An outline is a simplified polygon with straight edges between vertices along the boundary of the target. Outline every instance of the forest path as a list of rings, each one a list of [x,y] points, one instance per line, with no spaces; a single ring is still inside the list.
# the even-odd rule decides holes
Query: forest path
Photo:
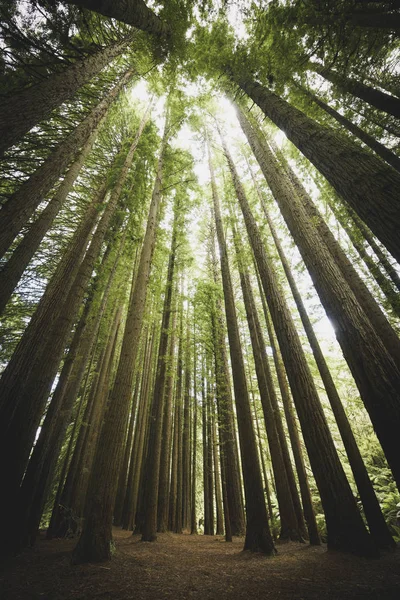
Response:
[[[115,529],[114,533],[118,550],[110,563],[70,566],[70,553],[77,540],[39,540],[35,549],[26,551],[7,565],[0,574],[0,600],[161,600],[165,599],[184,600],[242,600],[246,599],[279,600],[400,600],[400,551],[371,560],[329,552],[324,548],[314,548],[296,543],[278,544],[278,555],[274,558],[242,552],[243,540],[238,538],[230,545],[220,537],[161,534],[156,543],[143,543],[138,536]]]

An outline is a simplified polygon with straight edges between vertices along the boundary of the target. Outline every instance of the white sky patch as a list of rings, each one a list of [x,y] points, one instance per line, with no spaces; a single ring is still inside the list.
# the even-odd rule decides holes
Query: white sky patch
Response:
[[[274,140],[278,147],[281,148],[287,139],[287,138],[284,132],[280,130],[274,135]]]
[[[241,0],[241,2],[236,4],[232,4],[228,7],[227,14],[227,18],[230,24],[235,31],[235,38],[241,41],[248,38],[248,34],[244,22],[242,9],[250,6],[250,2],[245,0]]]

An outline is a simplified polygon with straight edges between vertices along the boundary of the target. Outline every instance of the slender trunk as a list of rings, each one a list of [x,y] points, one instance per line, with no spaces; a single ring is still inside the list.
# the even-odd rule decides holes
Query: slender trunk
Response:
[[[224,235],[215,180],[210,157],[210,169],[213,201],[217,235],[220,251],[220,258],[224,293],[225,307],[235,394],[236,407],[238,418],[239,437],[242,461],[246,508],[246,536],[244,548],[253,551],[259,551],[271,555],[275,554],[275,549],[269,528],[256,443],[253,426],[238,327],[226,245]]]
[[[259,450],[261,464],[264,483],[265,485],[265,492],[267,500],[268,511],[268,515],[271,528],[273,523],[273,511],[272,506],[270,489],[267,472],[265,460],[265,456],[262,443],[258,416],[256,406],[254,406],[254,415],[255,419]],[[273,531],[274,541],[276,538]],[[253,405],[254,403],[254,399],[253,397]]]
[[[173,309],[173,313],[172,328],[170,337],[167,361],[167,372],[165,388],[165,401],[163,421],[162,447],[161,453],[159,483],[158,504],[157,531],[164,532],[168,530],[169,500],[169,490],[171,463],[172,439],[172,434],[173,426],[172,421],[173,413],[172,415],[174,384],[175,353],[176,339],[176,319],[177,311]],[[174,296],[177,296],[177,287],[175,286]]]
[[[31,226],[17,247],[8,261],[2,267],[0,274],[0,315],[2,314],[6,305],[19,282],[21,277],[34,255],[47,232],[51,227],[54,220],[63,205],[77,178],[85,160],[89,153],[97,136],[98,130],[98,126],[92,133],[76,159],[70,167],[63,180],[53,197],[37,219]]]
[[[280,539],[302,541],[304,533],[299,526],[294,506],[294,498],[289,483],[289,469],[291,470],[290,458],[287,451],[288,462],[284,460],[282,441],[284,437],[282,425],[282,435],[278,436],[278,419],[280,419],[279,411],[270,373],[265,364],[266,359],[264,342],[248,273],[243,264],[238,236],[234,229],[234,240],[243,296],[250,335],[261,403],[263,409],[265,426],[267,433],[277,493],[281,525]],[[273,408],[272,396],[275,400]],[[294,478],[292,473],[293,483]]]
[[[224,535],[224,528],[223,524],[224,520],[223,516],[222,495],[220,464],[220,456],[218,451],[219,445],[217,438],[215,415],[212,415],[212,421],[211,425],[212,431],[212,440],[213,454],[215,485],[216,513],[216,535]]]
[[[135,383],[132,405],[130,412],[129,424],[128,428],[127,437],[124,450],[124,457],[121,465],[121,469],[119,475],[114,511],[114,520],[113,522],[115,526],[122,526],[122,519],[123,503],[125,496],[128,482],[129,464],[132,453],[132,446],[134,426],[140,385],[140,371],[138,370]]]
[[[400,239],[398,235],[400,220],[400,209],[397,198],[400,185],[400,174],[377,158],[364,150],[350,140],[338,134],[330,128],[322,126],[303,113],[256,82],[245,78],[236,78],[237,83],[273,122],[284,131],[287,136],[326,178],[342,197],[346,200],[397,260],[400,260]]]
[[[180,303],[180,315],[179,338],[178,353],[177,357],[176,372],[175,400],[174,409],[173,438],[173,443],[171,465],[171,474],[169,498],[169,527],[170,531],[177,532],[177,513],[178,491],[178,465],[179,443],[180,436],[179,431],[180,424],[179,417],[182,389],[182,357],[183,347],[182,314],[182,307]]]
[[[53,336],[57,334],[57,325],[67,307],[65,302],[66,296],[70,291],[77,274],[88,237],[98,215],[98,199],[103,197],[103,189],[90,205],[83,220],[50,282],[42,299],[2,376],[1,383],[2,404],[1,409],[3,427],[2,448],[4,443],[3,459],[1,469],[4,483],[8,482],[7,487],[7,495],[3,495],[3,502],[10,505],[7,515],[16,502],[15,494],[21,481],[43,411],[47,395],[51,383],[48,379],[47,359],[49,346]],[[7,453],[12,450],[12,461]]]
[[[369,291],[365,284],[330,230],[319,211],[307,193],[299,180],[275,147],[274,151],[279,157],[281,163],[284,167],[308,215],[308,219],[314,224],[320,236],[324,241],[356,298],[359,305],[360,305],[375,329],[383,343],[395,362],[400,364],[400,339],[386,318],[378,304]]]
[[[170,254],[168,268],[159,349],[157,368],[150,419],[149,442],[149,448],[144,473],[144,487],[145,511],[142,535],[142,541],[155,541],[157,537],[157,510],[160,466],[162,443],[163,420],[165,405],[165,386],[167,374],[167,353],[170,334],[170,327],[173,285],[177,239],[177,216],[175,212]]]
[[[395,291],[391,283],[382,272],[377,264],[368,252],[363,239],[361,239],[360,234],[351,223],[349,214],[344,215],[336,208],[332,202],[329,203],[335,216],[347,234],[359,256],[365,265],[370,275],[375,281],[379,287],[382,293],[386,298],[388,307],[390,307],[396,317],[400,319],[400,298],[398,292]]]
[[[190,362],[190,339],[189,316],[187,311],[187,324],[185,360],[184,400],[183,417],[182,455],[182,490],[183,494],[182,501],[182,522],[184,530],[190,530],[190,503],[191,499],[190,488],[190,470],[191,460],[190,427],[190,383],[191,379]]]
[[[182,474],[183,474],[183,432],[183,350],[184,346],[183,333],[183,296],[181,301],[180,328],[180,341],[178,361],[177,387],[176,392],[176,403],[177,407],[176,418],[177,444],[177,458],[176,497],[175,533],[182,533],[183,526],[182,519],[183,482]]]
[[[395,546],[385,521],[356,441],[328,366],[324,357],[306,310],[284,254],[278,237],[269,215],[263,198],[261,198],[263,209],[288,281],[291,290],[305,330],[333,412],[347,453],[366,516],[370,531],[378,547],[385,548]]]
[[[310,68],[337,87],[340,91],[351,94],[357,97],[378,109],[383,111],[397,118],[400,118],[400,99],[356,80],[341,74],[333,69],[329,69],[315,63],[311,63]]]
[[[203,365],[202,382],[202,435],[203,457],[203,492],[204,514],[204,535],[210,535],[210,503],[209,499],[210,495],[208,471],[208,459],[207,461],[208,454],[207,450],[208,446],[207,439],[207,410],[205,386],[204,366]]]
[[[307,214],[289,180],[279,166],[275,157],[267,145],[260,142],[242,115],[240,115],[241,124],[245,130],[250,144],[304,260],[328,316],[335,325],[335,334],[358,387],[363,400],[398,485],[400,487],[400,459],[395,441],[396,433],[400,426],[400,371],[384,346],[367,316],[359,305],[352,291],[315,228],[309,221]]]
[[[321,497],[326,519],[328,534],[328,548],[366,555],[376,555],[377,551],[366,530],[335,448],[311,374],[290,312],[286,304],[267,256],[260,233],[227,148],[225,152],[251,245],[259,268],[261,278],[281,348],[300,421],[312,468]]]
[[[61,72],[54,74],[35,85],[17,92],[4,100],[0,105],[0,155],[11,146],[17,143],[32,127],[49,118],[53,110],[74,96],[77,91],[119,55],[127,45],[129,40],[127,39],[121,42],[114,43],[92,54],[74,62]]]
[[[351,211],[351,216],[356,225],[364,238],[370,246],[378,259],[381,266],[384,270],[398,291],[400,292],[400,277],[398,273],[388,258],[385,252],[381,249],[371,233],[354,211]]]
[[[111,197],[104,211],[85,256],[81,264],[62,311],[54,326],[50,339],[37,358],[33,355],[31,361],[38,360],[38,367],[32,371],[31,378],[33,389],[29,386],[28,393],[20,399],[21,411],[33,414],[32,405],[35,409],[37,416],[32,436],[36,433],[40,418],[39,409],[43,410],[58,368],[67,340],[85,294],[108,227],[115,210],[118,198]],[[55,394],[52,399],[38,440],[22,484],[19,496],[18,510],[27,518],[28,524],[20,520],[22,535],[15,534],[14,539],[22,543],[26,538],[26,533],[39,525],[41,508],[44,500],[43,496],[49,485],[49,475],[53,473],[56,458],[60,450],[73,407],[73,395],[65,398],[63,394]],[[17,426],[20,434],[19,445],[24,437],[22,428]],[[13,418],[18,422],[19,408]],[[35,498],[35,493],[39,491],[39,498]],[[15,434],[11,425],[10,434]]]
[[[88,414],[84,421],[80,443],[76,450],[76,456],[67,478],[63,500],[63,504],[71,509],[79,519],[83,519],[84,509],[90,474],[102,425],[109,393],[112,368],[115,360],[116,348],[121,318],[121,309],[118,309],[113,316],[112,324],[108,340],[98,364],[88,400]]]
[[[213,400],[212,395],[212,389],[210,377],[207,379],[206,402],[206,425],[207,439],[206,458],[207,470],[206,472],[208,480],[207,486],[209,491],[208,496],[208,504],[209,502],[208,511],[208,526],[207,530],[209,535],[214,535],[215,525],[214,500],[214,481],[213,458],[212,422],[212,404]]]
[[[137,421],[134,438],[127,488],[124,501],[123,511],[122,528],[126,530],[130,530],[134,531],[136,524],[135,520],[138,501],[138,493],[143,461],[145,450],[146,431],[147,427],[150,398],[150,388],[151,370],[153,361],[154,347],[155,329],[154,327],[147,342],[147,347],[145,353],[146,357],[142,377],[141,390]]]
[[[228,360],[225,342],[225,331],[223,322],[224,318],[220,300],[218,297],[214,302],[211,317],[213,336],[213,345],[215,368],[216,395],[221,448],[226,466],[225,471],[226,492],[227,496],[230,535],[241,536],[245,534],[245,523],[242,492],[240,477],[240,462],[235,429],[233,403],[229,372]],[[219,284],[214,238],[215,237],[212,232],[211,243],[212,268],[214,283]]]
[[[320,545],[321,543],[314,511],[308,479],[305,467],[302,449],[289,390],[281,354],[277,343],[276,343],[260,279],[255,265],[260,296],[262,301],[264,316],[267,328],[269,342],[272,349],[275,367],[276,372],[290,438],[292,450],[296,466],[304,513],[308,531],[309,539],[311,545]]]
[[[81,423],[81,415],[84,408],[86,396],[86,385],[82,393],[79,404],[78,410],[76,414],[73,427],[62,466],[56,492],[51,515],[46,535],[46,539],[52,539],[54,536],[54,532],[56,528],[56,523],[58,520],[58,515],[60,504],[61,496],[66,477],[77,439],[76,437]],[[87,384],[87,378],[85,383]],[[90,370],[89,366],[88,373]]]
[[[111,0],[67,0],[69,3],[74,4],[86,9],[94,11],[105,16],[110,17],[127,24],[132,25],[136,28],[158,36],[164,36],[170,33],[170,27],[165,23],[150,9],[146,5],[143,0],[128,0],[122,3],[116,3]]]
[[[157,172],[141,254],[137,276],[128,311],[125,327],[120,359],[113,388],[110,397],[110,404],[100,438],[90,479],[89,494],[85,510],[85,522],[82,534],[73,554],[73,562],[78,563],[110,559],[112,547],[112,518],[118,475],[122,458],[122,450],[123,436],[126,426],[134,376],[132,367],[136,360],[141,332],[153,253],[155,244],[159,210],[162,194],[162,179],[163,157],[167,140],[167,129],[165,129],[157,168]]]
[[[192,446],[192,473],[191,480],[192,478],[191,501],[191,535],[198,534],[197,527],[196,498],[197,498],[196,492],[197,474],[197,417],[198,413],[197,396],[197,353],[195,329],[195,314],[193,317],[194,322],[193,345],[193,355],[194,359],[193,370],[193,423]]]
[[[69,164],[76,159],[78,153],[91,135],[92,131],[104,117],[110,105],[119,94],[122,88],[132,78],[132,71],[128,71],[106,96],[74,130],[62,141],[58,145],[42,164],[18,189],[1,208],[0,249],[0,258],[6,252],[21,229],[28,221],[36,208],[47,196],[66,170]]]
[[[395,169],[400,172],[400,158],[389,149],[382,144],[373,137],[358,126],[342,115],[308,90],[301,88],[303,92],[309,97],[321,108],[354,135],[368,146],[372,150]]]

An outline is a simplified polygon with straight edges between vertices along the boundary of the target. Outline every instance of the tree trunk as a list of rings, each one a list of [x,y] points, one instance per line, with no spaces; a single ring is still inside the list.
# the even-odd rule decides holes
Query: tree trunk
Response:
[[[162,447],[161,452],[158,499],[158,504],[157,531],[164,532],[168,530],[169,500],[169,490],[171,463],[172,437],[172,413],[174,386],[175,379],[174,377],[175,361],[174,363],[176,340],[176,310],[172,309],[173,315],[171,332],[167,360],[167,371],[165,389],[165,401],[163,421]],[[175,286],[174,294],[176,299],[177,291],[177,286]]]
[[[261,279],[279,341],[302,429],[312,468],[321,497],[326,519],[328,534],[328,548],[351,552],[363,555],[376,556],[377,551],[365,528],[335,448],[297,332],[294,323],[266,254],[260,233],[233,164],[229,158],[229,165],[251,245],[258,265]]]
[[[224,455],[226,492],[228,505],[228,511],[225,509],[225,522],[228,514],[231,535],[243,536],[245,532],[245,523],[240,473],[240,463],[234,419],[234,412],[227,354],[225,342],[225,330],[223,322],[224,318],[220,300],[218,297],[214,302],[211,316],[213,337],[213,345],[215,368],[216,395],[221,449]],[[213,277],[215,284],[219,284],[214,238],[213,232],[210,241]]]
[[[175,213],[166,285],[158,356],[158,360],[150,419],[149,442],[148,455],[144,469],[144,486],[145,512],[142,536],[142,541],[155,541],[157,537],[157,512],[160,466],[162,442],[163,420],[165,405],[165,386],[167,374],[167,357],[168,343],[170,336],[170,327],[172,299],[177,239],[177,206],[175,206]]]
[[[197,396],[197,351],[195,329],[195,314],[193,317],[194,322],[193,345],[193,355],[194,359],[193,370],[193,423],[192,446],[192,470],[191,509],[191,534],[196,536],[198,532],[197,527],[196,496],[197,470],[197,417],[198,413]]]
[[[274,362],[287,424],[293,454],[296,466],[304,513],[308,531],[309,539],[311,545],[320,545],[321,543],[314,511],[303,455],[302,448],[294,414],[284,367],[278,344],[276,343],[266,304],[265,298],[257,269],[257,265],[255,264],[257,278],[260,295],[262,301],[264,316],[267,328],[269,341],[273,354]]]
[[[112,543],[112,517],[118,476],[122,454],[122,446],[132,391],[134,374],[132,367],[136,360],[143,320],[149,278],[156,236],[156,231],[161,198],[163,159],[167,137],[167,130],[165,130],[158,162],[156,179],[153,191],[146,231],[143,243],[136,282],[132,293],[125,327],[120,359],[111,395],[106,420],[102,430],[90,479],[89,494],[85,509],[85,522],[82,534],[73,554],[74,564],[111,559]]]
[[[335,327],[335,334],[355,380],[365,405],[398,485],[400,487],[400,459],[396,442],[396,432],[400,427],[400,371],[387,351],[365,313],[359,305],[352,291],[315,228],[308,218],[294,189],[268,146],[261,143],[241,112],[239,118],[257,159],[304,260],[325,310]]]
[[[206,456],[207,462],[207,469],[206,473],[208,480],[208,491],[209,489],[208,500],[209,504],[208,511],[209,516],[208,535],[214,535],[215,527],[214,496],[214,492],[215,488],[214,483],[215,479],[214,475],[213,460],[213,449],[212,426],[213,398],[211,382],[211,376],[207,380],[206,403],[206,419],[207,441],[207,452]]]
[[[224,535],[224,529],[223,524],[224,520],[223,516],[222,495],[221,479],[220,466],[220,458],[218,450],[219,444],[218,444],[215,420],[215,415],[212,415],[212,421],[211,425],[212,431],[212,442],[213,452],[214,472],[215,492],[216,504],[216,535]]]
[[[232,77],[247,94],[276,125],[283,130],[292,143],[307,157],[337,191],[351,206],[398,261],[400,260],[400,240],[398,233],[400,222],[400,209],[398,201],[398,190],[400,186],[400,174],[347,138],[340,136],[330,128],[322,126],[288,103],[256,82],[249,79],[235,77],[233,73]]]
[[[46,358],[51,340],[57,333],[56,328],[63,311],[67,308],[65,301],[77,274],[88,237],[98,215],[98,199],[103,198],[104,190],[101,190],[90,205],[82,222],[70,243],[69,247],[47,287],[38,307],[5,370],[0,381],[2,401],[1,412],[3,425],[2,444],[3,448],[1,470],[4,483],[7,484],[7,495],[3,495],[2,503],[9,504],[7,515],[16,505],[16,494],[23,475],[41,417],[49,388],[48,374]],[[11,461],[7,454],[6,449],[13,449]]]
[[[396,363],[400,364],[400,339],[386,318],[377,302],[373,297],[325,222],[320,213],[305,190],[301,183],[292,170],[288,166],[279,152],[274,147],[274,152],[279,156],[280,160],[297,192],[308,215],[308,219],[314,224],[320,236],[324,241],[356,298],[358,303],[366,314],[387,350],[391,355]]]
[[[370,531],[378,547],[383,548],[394,548],[394,542],[387,527],[366,468],[350,425],[328,366],[322,352],[308,315],[293,277],[276,232],[267,210],[264,199],[260,197],[265,215],[269,226],[290,287],[306,333],[333,412],[345,447],[364,509]]]
[[[357,125],[353,123],[334,109],[317,97],[308,90],[301,88],[303,92],[317,104],[321,108],[354,135],[368,146],[372,150],[395,169],[400,172],[400,157],[399,157],[369,134],[363,130]]]
[[[190,485],[191,472],[190,468],[191,464],[190,423],[190,383],[191,379],[190,360],[190,335],[189,314],[187,310],[186,316],[187,324],[185,359],[185,372],[184,395],[183,422],[182,451],[182,518],[183,530],[190,530],[190,504],[191,500]]]
[[[243,264],[238,236],[234,228],[234,240],[243,296],[250,335],[261,403],[263,409],[265,426],[266,428],[277,494],[281,524],[280,539],[302,541],[304,533],[300,528],[295,511],[292,491],[289,485],[289,475],[287,466],[291,470],[290,458],[288,454],[289,465],[284,459],[282,442],[284,435],[278,436],[278,420],[280,416],[274,389],[271,380],[269,382],[270,373],[265,364],[266,357],[265,352],[265,345],[251,287],[249,275]],[[272,395],[275,396],[275,409],[272,403]]]
[[[77,91],[97,74],[120,54],[130,41],[126,38],[124,41],[115,43],[99,50],[95,53],[74,62],[59,73],[55,73],[37,84],[17,92],[0,103],[0,156],[6,150],[18,142],[32,127],[49,118],[53,110],[74,96]]]
[[[114,511],[114,526],[122,526],[122,518],[123,504],[127,488],[129,468],[130,459],[132,455],[132,446],[134,426],[140,386],[140,371],[137,370],[132,406],[130,412],[129,424],[128,428],[127,437],[124,450],[124,457],[121,465],[121,469],[119,475]]]
[[[210,157],[210,169],[213,201],[217,235],[220,251],[221,268],[224,292],[225,307],[235,394],[236,407],[238,418],[239,437],[241,452],[246,504],[246,535],[244,549],[274,555],[275,549],[270,532],[264,497],[259,461],[251,414],[245,373],[237,320],[226,246],[223,229],[216,186]]]
[[[208,451],[207,428],[207,406],[205,386],[205,381],[204,366],[203,364],[202,383],[202,430],[203,452],[203,493],[204,515],[204,535],[210,535],[210,495],[213,491],[209,489],[208,462]]]
[[[31,226],[7,262],[2,267],[0,274],[0,315],[2,314],[6,305],[19,282],[21,277],[34,255],[47,232],[51,227],[55,218],[62,207],[76,180],[97,136],[98,131],[98,127],[96,127],[66,174],[62,182],[53,197],[37,219]]]
[[[170,33],[170,29],[168,25],[159,19],[159,17],[150,9],[146,5],[143,0],[128,0],[122,3],[116,3],[111,0],[66,0],[71,4],[77,5],[83,8],[94,11],[105,16],[110,17],[127,24],[132,25],[136,28],[162,37]]]
[[[177,512],[178,490],[178,456],[179,452],[180,428],[179,416],[182,391],[182,360],[183,344],[182,303],[180,302],[179,312],[180,310],[179,340],[176,370],[176,380],[175,399],[174,412],[173,435],[173,440],[171,464],[171,473],[169,497],[169,527],[170,531],[177,532]]]
[[[336,218],[348,236],[359,256],[365,265],[370,275],[379,287],[382,293],[386,297],[387,303],[387,307],[390,307],[394,315],[400,319],[400,299],[399,294],[393,288],[392,284],[382,272],[377,264],[368,252],[363,239],[361,238],[360,231],[357,232],[354,226],[351,222],[351,216],[347,210],[344,216],[335,206],[333,202],[328,202]]]
[[[400,277],[396,270],[388,258],[385,252],[380,248],[373,235],[356,214],[351,210],[351,217],[366,241],[370,246],[378,259],[381,266],[391,280],[396,289],[400,292]]]
[[[76,159],[78,153],[87,141],[93,131],[103,119],[110,105],[117,97],[123,87],[132,77],[132,72],[130,69],[105,97],[73,131],[62,141],[58,145],[45,160],[41,165],[18,189],[1,208],[0,249],[0,258],[4,255],[23,226],[27,223],[37,207],[47,196],[63,174],[70,163]]]
[[[342,75],[333,69],[329,69],[315,63],[311,63],[310,68],[337,87],[340,91],[351,94],[357,97],[378,109],[383,111],[397,118],[400,118],[400,99],[356,80]]]
[[[138,492],[145,448],[145,444],[150,398],[150,378],[154,349],[155,327],[147,339],[145,351],[145,359],[142,377],[140,399],[132,453],[128,477],[128,481],[123,508],[122,528],[126,530],[130,530],[134,531],[136,523],[135,522],[136,511],[138,500]]]

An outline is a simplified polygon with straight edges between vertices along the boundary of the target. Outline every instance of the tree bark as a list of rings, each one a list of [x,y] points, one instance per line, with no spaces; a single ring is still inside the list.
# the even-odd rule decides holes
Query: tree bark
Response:
[[[233,164],[228,153],[227,158],[250,241],[260,273],[261,279],[279,341],[302,429],[312,468],[321,497],[327,524],[329,548],[363,555],[376,556],[377,551],[365,528],[335,448],[297,332],[289,310],[286,304],[269,261],[255,220]]]
[[[120,54],[130,41],[126,39],[121,42],[114,43],[99,50],[95,53],[74,62],[59,73],[54,74],[37,84],[17,92],[4,100],[0,104],[0,156],[10,147],[18,142],[32,127],[49,118],[53,110],[74,96],[77,91],[97,74]]]
[[[211,320],[213,336],[213,347],[215,367],[215,375],[216,395],[221,448],[224,458],[224,472],[228,510],[224,509],[226,513],[225,522],[229,515],[229,526],[230,534],[236,536],[243,536],[245,532],[245,522],[240,474],[240,463],[234,419],[234,412],[228,362],[225,339],[224,317],[220,299],[215,298],[211,315]],[[214,239],[215,238],[213,226],[210,242],[213,278],[216,285],[220,285]]]
[[[157,230],[159,209],[162,193],[162,179],[163,159],[167,138],[167,129],[165,129],[158,162],[156,179],[153,191],[146,231],[142,248],[137,276],[130,302],[124,333],[120,359],[110,399],[107,417],[102,430],[90,479],[89,490],[90,490],[85,509],[85,522],[82,534],[73,554],[74,564],[111,559],[112,543],[112,517],[118,476],[122,454],[122,445],[132,391],[134,374],[132,367],[136,360],[143,320],[148,284]]]
[[[158,503],[157,531],[164,532],[168,530],[169,500],[169,490],[171,461],[172,439],[172,412],[174,388],[175,377],[174,376],[175,363],[174,359],[175,355],[176,337],[176,317],[177,313],[176,309],[172,309],[173,314],[172,325],[167,358],[167,371],[165,389],[165,401],[163,421],[163,430],[159,480]],[[176,299],[177,291],[177,286],[175,286],[174,294]]]
[[[170,327],[174,273],[175,265],[177,241],[177,209],[176,205],[169,260],[160,338],[158,360],[151,412],[150,416],[149,447],[144,473],[145,473],[144,482],[145,514],[142,535],[142,541],[154,542],[157,538],[157,512],[160,468],[164,411],[165,407],[165,386],[167,374],[167,357],[168,343],[170,336]]]
[[[47,232],[51,227],[55,218],[62,207],[68,195],[72,189],[86,158],[90,151],[97,136],[98,131],[98,127],[96,127],[66,174],[62,182],[53,197],[37,219],[31,226],[7,262],[2,267],[0,273],[0,315],[2,314],[20,279],[34,255]]]
[[[279,128],[283,130],[292,143],[306,156],[356,212],[397,260],[400,261],[400,240],[398,234],[400,223],[400,209],[398,201],[398,190],[400,186],[400,174],[377,158],[365,151],[353,142],[335,132],[330,128],[322,126],[260,84],[248,78],[238,78],[232,73],[232,78]]]
[[[165,23],[151,10],[146,5],[143,0],[128,0],[116,3],[111,0],[67,0],[67,2],[112,18],[158,36],[164,36],[170,32],[169,26]]]
[[[228,333],[238,421],[239,437],[242,461],[246,508],[246,535],[244,549],[274,555],[275,549],[270,532],[264,497],[259,461],[252,421],[245,373],[237,320],[226,246],[220,211],[216,185],[210,156],[209,162],[216,229],[219,246],[226,316]]]
[[[27,223],[37,207],[46,197],[70,164],[76,157],[78,152],[87,141],[93,130],[101,122],[113,100],[117,97],[123,87],[132,77],[131,69],[121,79],[107,95],[73,131],[62,141],[58,145],[45,160],[42,164],[18,189],[1,208],[0,249],[0,257],[2,257],[20,231],[23,225]]]
[[[391,536],[385,521],[366,468],[334,382],[314,331],[310,320],[291,272],[288,262],[285,256],[275,229],[268,213],[264,199],[260,196],[264,213],[270,229],[292,293],[294,298],[323,383],[344,444],[349,461],[364,509],[370,532],[379,548],[393,548],[395,544]]]
[[[266,367],[265,345],[251,287],[249,275],[243,264],[238,236],[234,228],[234,240],[243,296],[250,335],[261,403],[263,411],[275,482],[281,523],[280,539],[287,540],[303,541],[304,529],[298,521],[295,511],[293,494],[289,482],[289,469],[291,470],[290,458],[287,452],[288,461],[284,460],[283,450],[284,434],[278,436],[278,420],[280,416],[274,389],[270,377],[270,371]],[[275,407],[273,407],[272,396],[275,396]]]
[[[342,75],[333,69],[326,68],[315,63],[311,63],[310,68],[337,87],[340,91],[351,94],[363,100],[372,106],[389,114],[400,119],[400,99],[363,83],[352,78]]]
[[[281,353],[275,339],[261,283],[257,269],[257,265],[255,264],[259,290],[262,303],[265,321],[267,328],[269,341],[271,347],[283,405],[293,454],[296,466],[304,513],[308,531],[309,539],[311,545],[320,545],[321,541],[315,516],[303,455],[302,448],[295,418]]]
[[[393,167],[396,171],[400,172],[400,158],[389,149],[373,137],[358,126],[342,115],[308,90],[301,88],[302,92],[308,96],[316,104],[354,135],[363,142],[381,158]]]

